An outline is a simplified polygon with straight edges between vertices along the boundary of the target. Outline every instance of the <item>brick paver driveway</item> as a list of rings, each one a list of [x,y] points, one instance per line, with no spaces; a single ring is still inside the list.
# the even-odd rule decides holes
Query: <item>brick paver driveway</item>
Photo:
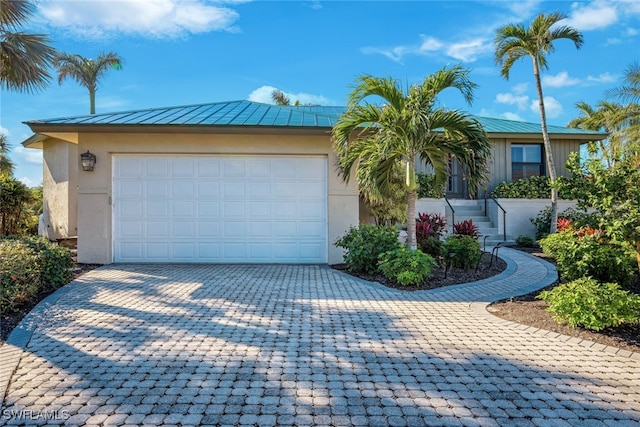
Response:
[[[137,265],[111,265],[92,272],[70,284],[37,309],[1,350],[6,380],[10,377],[0,424],[146,425],[516,425],[637,426],[640,422],[640,358],[632,354],[530,329],[490,317],[484,310],[484,302],[547,284],[555,274],[550,266],[507,248],[503,254],[511,260],[508,271],[494,280],[432,291],[402,292],[363,282],[323,266]]]

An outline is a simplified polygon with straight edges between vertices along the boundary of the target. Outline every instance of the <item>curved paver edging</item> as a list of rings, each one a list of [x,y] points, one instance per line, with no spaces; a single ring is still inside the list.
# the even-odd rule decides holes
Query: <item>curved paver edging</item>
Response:
[[[0,346],[0,359],[2,363],[0,366],[0,408],[4,408],[4,402],[11,377],[19,365],[22,353],[26,348],[39,322],[43,320],[48,309],[52,306],[64,295],[68,293],[73,281],[54,292],[39,302],[22,320],[9,335],[5,343]]]
[[[526,253],[521,253],[534,261],[538,262],[546,266],[549,272],[545,278],[530,285],[519,289],[519,293],[511,295],[501,295],[491,301],[485,302],[475,302],[471,304],[472,311],[477,314],[493,322],[539,336],[548,336],[556,338],[569,343],[579,345],[588,348],[594,349],[624,357],[628,357],[632,359],[640,360],[640,353],[628,351],[618,347],[610,346],[583,339],[546,330],[507,320],[494,315],[486,309],[493,302],[505,299],[514,296],[527,294],[543,288],[551,284],[557,280],[557,275],[555,267],[551,263]],[[508,264],[512,262],[510,259],[504,259]]]

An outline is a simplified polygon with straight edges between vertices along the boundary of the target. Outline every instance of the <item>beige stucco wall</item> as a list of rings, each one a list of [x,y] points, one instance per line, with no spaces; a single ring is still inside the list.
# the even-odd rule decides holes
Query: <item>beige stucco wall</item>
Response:
[[[77,235],[77,197],[76,193],[78,173],[78,153],[77,146],[61,140],[50,138],[44,142],[43,153],[43,193],[44,199],[43,210],[45,229],[45,236],[52,240],[70,237]]]
[[[354,180],[347,185],[336,175],[336,160],[328,135],[260,135],[157,133],[81,133],[79,137],[78,152],[90,151],[96,155],[97,161],[93,172],[80,171],[78,191],[78,262],[104,264],[112,262],[112,215],[110,203],[112,192],[112,156],[120,154],[232,154],[297,155],[328,155],[328,263],[342,262],[343,251],[332,244],[351,226],[358,224],[358,193]]]

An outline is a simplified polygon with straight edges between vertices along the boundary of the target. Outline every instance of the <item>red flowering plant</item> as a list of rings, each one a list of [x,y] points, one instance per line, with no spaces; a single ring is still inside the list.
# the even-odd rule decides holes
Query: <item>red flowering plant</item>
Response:
[[[419,213],[416,219],[416,239],[418,247],[421,251],[437,258],[440,254],[440,249],[442,245],[440,238],[445,233],[446,220],[442,215],[434,213]]]
[[[476,238],[480,235],[479,234],[478,228],[471,219],[468,219],[455,224],[454,225],[454,235],[464,235]]]

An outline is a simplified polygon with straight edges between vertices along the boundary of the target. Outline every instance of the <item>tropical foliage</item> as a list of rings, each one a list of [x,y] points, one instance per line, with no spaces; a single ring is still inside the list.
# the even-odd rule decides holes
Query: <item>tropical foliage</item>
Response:
[[[566,39],[572,41],[578,50],[583,44],[583,35],[577,30],[569,26],[557,26],[566,16],[557,12],[547,14],[543,13],[535,17],[528,28],[521,24],[508,24],[498,29],[494,40],[495,50],[495,61],[501,68],[501,75],[508,80],[512,66],[521,59],[527,57],[532,58],[534,77],[537,91],[547,168],[551,184],[551,202],[552,232],[555,231],[555,226],[557,219],[557,206],[558,194],[555,185],[557,177],[550,139],[548,134],[543,92],[541,83],[540,72],[549,68],[547,55],[555,50],[554,42],[561,39]]]
[[[624,323],[634,323],[640,321],[640,296],[631,294],[624,290],[620,289],[616,283],[598,283],[594,278],[582,278],[558,286],[548,291],[541,292],[538,297],[549,304],[548,310],[557,321],[567,324],[572,327],[581,327],[598,331],[610,327],[614,327]]]
[[[8,155],[9,151],[9,144],[6,137],[7,136],[0,132],[0,176],[5,175],[11,176],[14,168],[14,164]]]
[[[382,227],[371,224],[361,224],[358,228],[352,227],[339,239],[335,242],[335,246],[344,248],[346,252],[344,257],[344,261],[350,271],[356,273],[376,274],[379,271],[378,262],[380,255],[386,252],[394,250],[401,246],[398,240],[399,234],[398,230],[394,227]]]
[[[18,235],[37,234],[38,222],[38,217],[42,210],[42,188],[31,189],[18,180],[11,176],[5,175],[0,175],[0,235]]]
[[[32,92],[43,88],[47,85],[50,78],[49,69],[56,51],[49,45],[50,41],[45,35],[25,33],[21,29],[29,18],[34,14],[35,6],[31,1],[21,0],[1,0],[0,7],[0,88],[22,92]]]
[[[425,278],[429,276],[437,264],[433,257],[418,250],[413,250],[409,249],[405,246],[401,246],[396,249],[382,254],[379,259],[379,267],[385,277],[403,286],[415,286],[421,284]]]
[[[403,174],[403,185],[407,194],[407,245],[412,249],[416,249],[415,206],[418,187],[415,170],[415,159],[420,158],[434,169],[437,181],[442,182],[446,175],[449,160],[453,155],[465,166],[470,187],[474,188],[486,179],[486,165],[490,152],[490,145],[485,132],[479,122],[468,114],[438,106],[437,97],[443,90],[450,88],[458,89],[468,103],[472,103],[475,84],[468,79],[469,70],[456,66],[442,69],[424,79],[422,83],[408,87],[405,92],[401,83],[393,78],[381,78],[365,75],[358,78],[353,90],[348,97],[347,110],[333,128],[334,148],[337,154],[339,172],[344,180],[348,181],[354,171],[360,188],[372,200],[386,200],[393,192],[394,178],[399,172]],[[377,98],[380,104],[369,103],[369,98]]]
[[[105,53],[100,53],[96,59],[86,58],[80,55],[63,53],[56,55],[53,64],[58,71],[58,83],[61,84],[67,78],[74,80],[87,89],[89,93],[90,101],[90,114],[95,114],[95,96],[100,79],[105,75],[108,70],[113,68],[118,70],[122,68],[122,60],[119,55],[114,52],[109,52]]]

